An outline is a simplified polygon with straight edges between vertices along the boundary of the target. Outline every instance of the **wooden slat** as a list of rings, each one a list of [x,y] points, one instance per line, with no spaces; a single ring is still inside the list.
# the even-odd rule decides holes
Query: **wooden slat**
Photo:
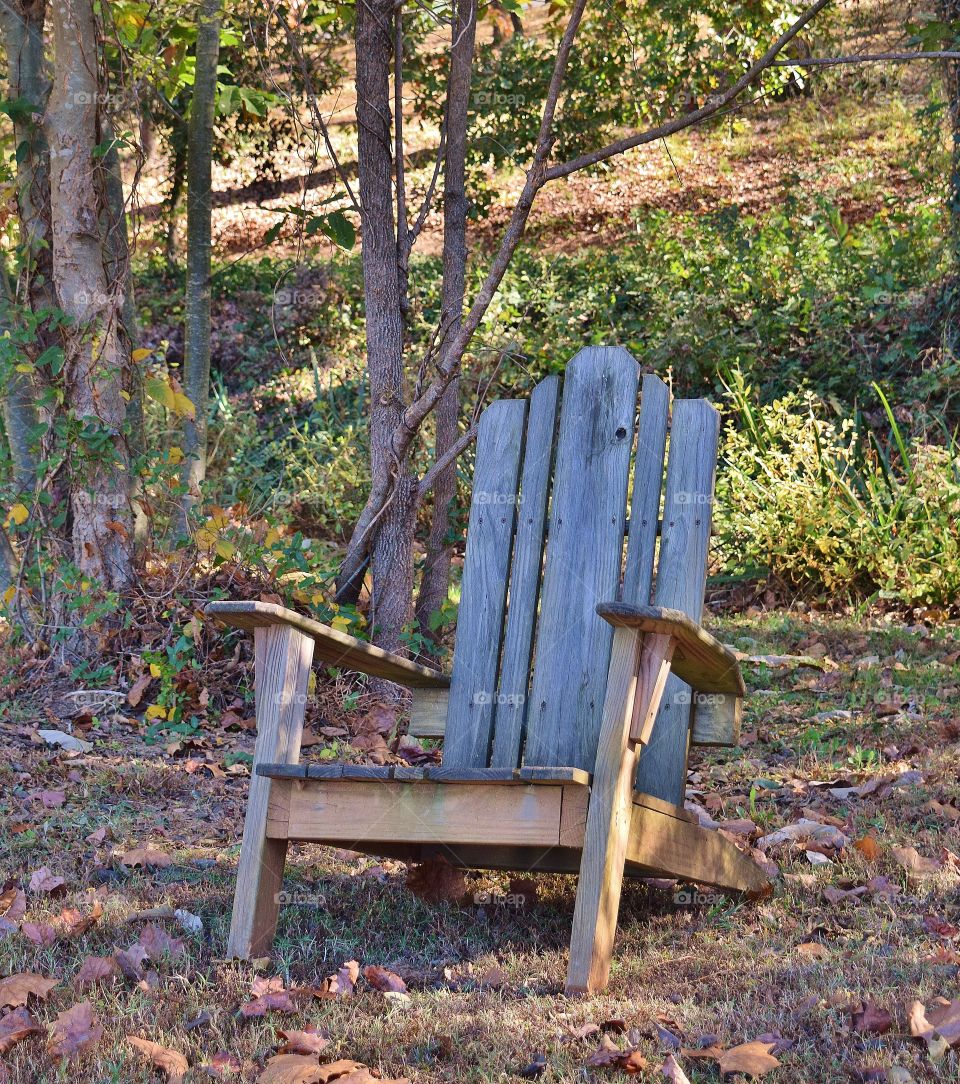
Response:
[[[698,694],[694,696],[693,711],[693,719],[691,727],[691,745],[706,746],[732,747],[739,744],[739,740],[743,706],[743,699],[735,694]]]
[[[761,893],[769,889],[769,880],[762,870],[734,844],[719,833],[643,805],[633,804],[632,823],[626,857],[628,861],[643,867],[655,875],[674,877],[741,892]]]
[[[597,613],[614,626],[633,627],[644,633],[668,635],[676,642],[671,668],[675,674],[701,693],[730,693],[742,697],[746,692],[736,655],[703,629],[682,611],[661,607],[633,606],[621,603],[610,603],[597,606]]]
[[[496,767],[516,767],[519,763],[529,685],[531,656],[540,584],[548,497],[560,384],[559,376],[553,375],[540,382],[531,394],[525,441],[521,487],[509,589],[509,600],[495,718],[491,764]]]
[[[413,783],[339,780],[321,783],[289,783],[289,839],[337,843],[350,848],[354,843],[375,840],[409,843],[488,843],[550,846],[559,844],[562,787],[529,785]]]
[[[570,765],[592,771],[597,749],[612,637],[611,629],[595,614],[595,605],[617,595],[623,546],[627,483],[636,405],[638,366],[626,351],[618,348],[592,348],[581,351],[567,368],[561,410],[533,678],[527,713],[527,734],[524,763]]]
[[[257,734],[253,764],[272,762],[292,764],[298,761],[314,641],[299,629],[284,624],[257,628],[255,632],[255,679]],[[227,954],[243,958],[257,957],[269,952],[274,935],[278,911],[277,896],[281,887],[286,848],[285,841],[268,838],[267,834],[268,806],[273,788],[271,779],[254,774],[251,778],[237,876]]]
[[[630,740],[630,729],[637,686],[641,635],[632,629],[618,628],[615,632],[598,750],[586,826],[571,938],[566,987],[568,993],[602,990],[607,981],[616,927],[632,807],[632,787],[636,761],[634,744]]]
[[[536,782],[546,785],[578,785],[585,788],[590,784],[590,775],[581,769],[570,767],[526,767],[519,769],[497,768],[456,768],[432,765],[424,767],[395,765],[315,764],[264,763],[256,765],[255,774],[269,778],[302,780],[307,779],[390,779],[399,781],[416,782],[523,784]]]
[[[669,389],[657,376],[647,374],[643,376],[626,558],[621,598],[623,602],[645,604],[650,602],[654,563],[659,526],[660,499],[663,482],[664,459],[670,400]]]
[[[699,624],[704,598],[719,427],[718,413],[706,400],[682,400],[674,402],[664,503],[663,524],[653,600],[658,607],[680,610]],[[683,801],[690,723],[691,688],[674,674],[668,679],[650,742],[642,749],[637,776],[637,789],[678,805]]]
[[[409,727],[410,735],[416,737],[442,737],[444,734],[449,701],[449,691],[445,689],[433,689],[419,688],[413,690]]]
[[[575,783],[586,785],[590,782],[590,774],[582,769],[574,767],[558,766],[541,766],[525,765],[517,771],[517,778],[521,780],[534,781],[553,784],[560,783]]]
[[[497,401],[486,408],[479,423],[476,461],[470,514],[443,756],[445,766],[482,768],[488,764],[509,568],[516,507],[525,410],[523,401]]]
[[[280,626],[296,629],[314,640],[314,657],[317,662],[382,678],[410,687],[447,688],[450,680],[439,672],[413,662],[276,604],[253,601],[223,601],[208,603],[204,613],[228,625],[253,630],[263,627]]]

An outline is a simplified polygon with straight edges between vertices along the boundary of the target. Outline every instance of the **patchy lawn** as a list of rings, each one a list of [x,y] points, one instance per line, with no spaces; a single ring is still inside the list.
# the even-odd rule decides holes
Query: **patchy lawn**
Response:
[[[252,966],[223,959],[246,783],[244,762],[218,748],[223,767],[214,778],[182,749],[173,754],[105,742],[108,751],[65,753],[31,741],[31,728],[50,724],[11,700],[3,714],[0,949],[2,975],[33,974],[57,983],[0,983],[6,1014],[0,1021],[0,1078],[20,1082],[135,1082],[181,1075],[185,1058],[188,1080],[323,1081],[356,1068],[316,1065],[351,1058],[392,1079],[478,1081],[537,1075],[543,1080],[618,1079],[626,1057],[638,1080],[656,1081],[669,1054],[693,1083],[720,1080],[717,1052],[760,1039],[754,1067],[779,1084],[957,1079],[960,1024],[937,1001],[957,999],[960,927],[960,668],[958,631],[778,614],[721,621],[721,637],[749,656],[806,655],[805,665],[782,659],[744,663],[750,692],[741,748],[693,754],[687,795],[703,819],[724,824],[745,846],[788,826],[797,838],[763,844],[779,871],[772,897],[755,903],[656,883],[626,886],[610,989],[603,996],[570,1000],[562,994],[575,879],[538,875],[520,908],[506,876],[470,874],[465,901],[430,905],[407,891],[403,865],[313,846],[293,849],[275,959]],[[910,1037],[925,1026],[916,1001],[942,1032]],[[285,1045],[304,1060],[270,1061]],[[50,1052],[80,1049],[68,1062]]]

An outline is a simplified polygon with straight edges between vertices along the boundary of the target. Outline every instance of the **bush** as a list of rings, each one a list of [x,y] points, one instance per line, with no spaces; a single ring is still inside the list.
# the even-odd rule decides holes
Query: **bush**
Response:
[[[887,400],[881,396],[887,414],[893,455],[862,422],[826,420],[821,401],[811,394],[791,393],[764,407],[754,408],[742,376],[735,374],[730,386],[736,417],[726,429],[718,487],[716,527],[726,572],[743,575],[769,572],[797,591],[892,599],[908,605],[925,604],[948,605],[960,602],[960,450],[953,440],[945,446],[919,441],[907,447]]]

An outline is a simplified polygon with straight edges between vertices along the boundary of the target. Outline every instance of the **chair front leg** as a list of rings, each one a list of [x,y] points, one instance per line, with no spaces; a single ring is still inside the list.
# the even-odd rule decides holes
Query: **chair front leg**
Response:
[[[272,780],[254,774],[259,763],[296,763],[299,758],[308,683],[314,648],[314,640],[297,629],[283,625],[268,625],[255,628],[255,683],[257,735],[227,951],[228,957],[253,958],[269,954],[276,930],[287,840],[267,837],[267,810]]]
[[[592,993],[604,989],[608,981],[632,817],[634,779],[639,738],[649,733],[648,721],[656,715],[673,649],[671,637],[645,636],[636,629],[619,627],[614,635],[596,763],[591,788],[572,931],[566,993]]]

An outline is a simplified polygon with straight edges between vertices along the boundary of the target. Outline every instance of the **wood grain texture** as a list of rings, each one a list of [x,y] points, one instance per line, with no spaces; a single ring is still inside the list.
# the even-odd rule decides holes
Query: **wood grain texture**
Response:
[[[680,610],[699,625],[704,598],[719,427],[719,413],[705,400],[681,400],[674,402],[665,490],[662,531],[654,592],[655,606]],[[683,801],[690,727],[691,688],[674,673],[667,681],[660,709],[649,743],[641,751],[637,776],[637,789],[678,805]]]
[[[568,993],[597,991],[604,988],[607,982],[616,928],[624,865],[631,822],[632,788],[636,760],[634,747],[629,738],[636,688],[641,635],[632,629],[617,628],[614,636],[599,744],[587,818],[571,938],[566,987]]]
[[[294,783],[289,802],[289,839],[335,843],[349,848],[355,843],[374,840],[434,844],[485,843],[550,846],[559,844],[562,787],[483,783],[444,784],[344,780],[318,783]]]
[[[522,401],[496,401],[486,408],[479,422],[472,496],[443,755],[445,766],[482,768],[487,765],[490,752],[500,650],[518,492],[520,459],[526,406]]]
[[[656,375],[643,375],[627,549],[621,597],[623,602],[645,604],[650,603],[658,531],[666,439],[669,416],[670,395],[668,387]]]
[[[626,495],[636,401],[638,366],[629,354],[618,348],[591,348],[580,351],[567,368],[563,392],[532,685],[527,713],[527,736],[523,763],[569,765],[592,771],[599,737],[612,636],[610,628],[595,614],[595,605],[618,594],[626,512]]]
[[[294,764],[299,756],[308,682],[313,654],[313,638],[289,624],[258,627],[255,632],[255,678],[257,733],[253,764],[272,762]],[[270,779],[254,773],[251,777],[227,951],[228,956],[250,958],[268,954],[275,933],[286,848],[286,841],[267,837],[267,810],[273,785]],[[289,785],[280,783],[277,790],[285,793]]]
[[[694,696],[693,709],[693,719],[691,727],[691,745],[706,746],[732,747],[739,744],[743,704],[743,700],[740,696],[729,694],[702,694],[698,693]]]
[[[745,687],[736,655],[681,611],[662,607],[634,606],[621,603],[610,603],[597,606],[597,613],[612,625],[632,627],[646,634],[661,634],[669,636],[675,644],[672,666],[673,672],[699,692],[708,693],[730,693],[737,697],[745,695]]]
[[[418,688],[413,690],[408,732],[415,737],[442,737],[444,733],[449,702],[449,691],[445,689]]]
[[[629,861],[663,876],[675,877],[706,885],[747,893],[761,893],[769,888],[769,880],[762,870],[734,844],[719,833],[636,803],[632,810],[632,823],[626,856]]]
[[[671,671],[671,660],[674,654],[676,642],[671,635],[663,633],[645,633],[642,637],[638,664],[637,687],[630,730],[630,740],[645,745],[649,739],[666,683]]]
[[[449,684],[449,679],[439,672],[406,659],[276,604],[253,601],[222,601],[209,603],[204,610],[206,614],[227,625],[252,630],[269,627],[291,627],[310,637],[314,643],[314,658],[319,663],[387,679],[408,687],[423,687],[445,689]]]
[[[525,441],[520,493],[508,598],[508,609],[503,642],[502,662],[496,708],[491,766],[515,768],[519,764],[529,686],[533,639],[537,616],[547,511],[560,385],[559,376],[553,375],[540,382],[531,394]]]

